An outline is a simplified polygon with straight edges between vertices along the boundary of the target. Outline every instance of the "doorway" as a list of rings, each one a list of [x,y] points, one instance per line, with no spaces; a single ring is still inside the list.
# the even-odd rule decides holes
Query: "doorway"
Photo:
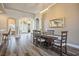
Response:
[[[21,34],[23,34],[26,33],[24,34],[29,33],[31,32],[31,20],[27,19],[29,18],[24,17],[20,19],[19,22],[19,33]]]
[[[16,31],[16,19],[12,18],[8,18],[8,30],[11,29],[11,31]]]

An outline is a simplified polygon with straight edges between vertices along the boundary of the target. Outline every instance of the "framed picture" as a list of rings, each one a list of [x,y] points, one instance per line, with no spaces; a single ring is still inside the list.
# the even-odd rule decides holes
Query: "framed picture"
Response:
[[[60,18],[58,19],[54,19],[50,20],[50,24],[49,22],[50,26],[50,27],[55,28],[60,28],[64,27],[64,18]]]

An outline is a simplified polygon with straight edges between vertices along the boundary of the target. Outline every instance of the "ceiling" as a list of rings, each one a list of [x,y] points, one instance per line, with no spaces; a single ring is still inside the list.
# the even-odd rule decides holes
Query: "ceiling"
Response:
[[[3,13],[5,13],[4,9],[2,4],[0,2],[0,14]]]
[[[47,8],[49,6],[53,4],[54,3],[4,3],[3,6],[4,4],[4,8],[16,10],[26,12],[35,14],[40,12]]]

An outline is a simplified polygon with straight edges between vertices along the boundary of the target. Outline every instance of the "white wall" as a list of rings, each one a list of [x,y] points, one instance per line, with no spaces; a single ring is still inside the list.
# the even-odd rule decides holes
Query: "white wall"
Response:
[[[79,4],[69,4],[65,3],[67,4],[64,3],[62,4],[56,4],[52,7],[43,15],[45,17],[41,20],[45,20],[44,23],[44,31],[48,29],[54,29],[55,31],[56,34],[58,31],[58,33],[63,30],[67,30],[69,32],[68,35],[68,43],[76,45],[79,45]],[[63,17],[65,18],[65,24],[64,28],[49,28],[49,20],[51,20],[55,18],[60,18]]]
[[[8,16],[4,14],[0,14],[0,46],[2,42],[2,33],[5,31],[7,31],[7,22]]]
[[[0,14],[0,29],[5,29],[6,31],[7,27],[7,22],[8,16],[5,14]]]

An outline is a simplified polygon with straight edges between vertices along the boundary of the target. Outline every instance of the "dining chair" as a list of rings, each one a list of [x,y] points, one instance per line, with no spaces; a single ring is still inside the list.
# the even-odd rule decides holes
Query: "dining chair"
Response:
[[[52,44],[54,45],[52,46],[58,49],[56,50],[59,50],[61,56],[63,53],[67,54],[67,37],[68,31],[61,31],[61,35],[56,36],[58,35],[55,36],[56,38]],[[64,50],[64,51],[63,52],[63,50]]]
[[[2,33],[2,37],[3,35],[2,40],[7,39],[8,35],[10,35],[11,31],[11,29],[8,30],[10,31]]]
[[[39,35],[42,33],[41,32],[37,30],[33,30],[33,44],[36,44],[37,39],[36,35],[40,34]]]
[[[47,35],[54,35],[54,30],[47,30]]]
[[[33,44],[34,42],[37,46],[38,45],[42,46],[44,44],[45,40],[46,39],[42,39],[40,35],[41,35],[41,31],[37,30],[33,30]]]

